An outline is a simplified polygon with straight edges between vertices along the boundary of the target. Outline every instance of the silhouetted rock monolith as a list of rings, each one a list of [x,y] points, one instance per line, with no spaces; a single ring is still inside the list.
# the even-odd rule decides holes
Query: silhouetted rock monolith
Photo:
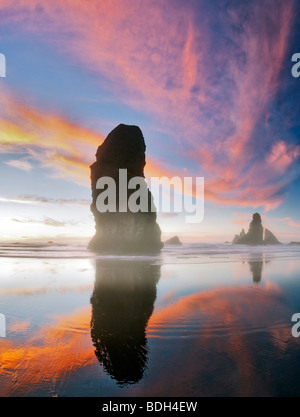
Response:
[[[156,221],[156,212],[154,208],[153,198],[144,178],[145,154],[146,147],[143,135],[139,127],[120,124],[110,133],[99,147],[96,154],[96,162],[91,165],[91,176],[92,198],[91,210],[94,216],[96,232],[89,244],[89,250],[101,253],[149,253],[158,252],[163,246],[161,239],[161,231]],[[97,180],[111,177],[116,185],[116,211],[100,212],[97,207],[97,199],[101,193],[105,192],[105,189],[97,189]],[[128,184],[131,179],[136,177],[140,179],[148,195],[148,210],[134,212],[128,208],[129,197],[139,189],[128,189]],[[125,185],[120,185],[119,170],[126,170],[127,179]],[[127,194],[125,211],[119,192]]]

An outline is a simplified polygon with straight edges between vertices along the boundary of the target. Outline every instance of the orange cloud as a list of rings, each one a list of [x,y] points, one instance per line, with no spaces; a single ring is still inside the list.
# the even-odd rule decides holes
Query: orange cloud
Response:
[[[52,170],[52,176],[60,178],[66,178],[83,185],[89,186],[90,166],[94,159],[94,155],[98,146],[103,142],[104,137],[98,133],[71,122],[61,116],[48,113],[23,103],[21,99],[16,97],[7,90],[1,90],[0,95],[0,101],[5,107],[5,113],[0,119],[0,128],[1,132],[0,145],[1,152],[14,152],[28,155],[30,159],[37,161],[42,168],[48,168]],[[147,157],[147,164],[145,169],[146,175],[161,177],[165,176],[172,177],[179,174],[176,170],[165,169]],[[16,163],[8,162],[9,165],[23,168],[22,161],[17,160]]]
[[[22,100],[16,97],[7,90],[2,89],[0,92],[0,101],[4,106],[4,112],[2,112],[0,119],[0,129],[1,133],[0,144],[0,148],[2,152],[14,152],[27,155],[27,164],[29,159],[37,161],[41,167],[51,169],[55,175],[64,178],[69,178],[75,182],[87,185],[89,184],[89,166],[93,161],[93,156],[97,147],[104,139],[102,135],[89,129],[83,127],[57,115],[47,113],[22,103]],[[16,166],[16,163],[7,162],[12,166]],[[16,167],[20,167],[19,162]]]

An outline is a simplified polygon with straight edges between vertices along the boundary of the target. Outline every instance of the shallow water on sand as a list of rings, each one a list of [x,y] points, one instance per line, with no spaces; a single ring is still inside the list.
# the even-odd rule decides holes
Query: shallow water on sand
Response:
[[[0,247],[1,276],[0,281],[0,313],[5,316],[0,321],[0,352],[0,396],[253,396],[267,396],[300,395],[300,339],[292,337],[292,315],[300,311],[300,248],[287,246],[246,248],[227,245],[184,245],[180,247],[166,247],[158,257],[96,257],[79,245],[2,245]]]

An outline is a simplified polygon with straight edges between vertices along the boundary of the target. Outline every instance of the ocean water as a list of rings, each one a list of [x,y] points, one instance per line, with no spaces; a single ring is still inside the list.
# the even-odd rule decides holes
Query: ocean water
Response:
[[[215,396],[300,396],[300,339],[292,335],[292,316],[300,311],[300,247],[287,245],[262,247],[198,244],[165,247],[159,256],[98,256],[87,251],[85,244],[32,243],[0,244],[1,277],[0,282],[0,384],[0,396],[66,396],[130,397],[147,396],[192,397]]]

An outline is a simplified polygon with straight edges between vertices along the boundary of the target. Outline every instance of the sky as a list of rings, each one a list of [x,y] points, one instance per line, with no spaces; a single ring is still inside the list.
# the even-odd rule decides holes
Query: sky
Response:
[[[283,243],[300,239],[300,164],[300,79],[292,77],[292,55],[300,52],[300,3],[293,0],[254,0],[250,2],[234,0],[52,0],[0,0],[0,52],[6,57],[6,77],[0,78],[0,239],[66,239],[72,237],[93,237],[94,223],[90,208],[91,198],[89,166],[95,161],[96,150],[110,131],[120,123],[138,125],[142,130],[146,144],[146,179],[154,176],[205,177],[205,210],[203,222],[188,225],[183,214],[157,213],[163,239],[178,234],[182,241],[217,242],[230,241],[243,227],[247,229],[254,212],[262,214],[264,225],[272,230]]]

